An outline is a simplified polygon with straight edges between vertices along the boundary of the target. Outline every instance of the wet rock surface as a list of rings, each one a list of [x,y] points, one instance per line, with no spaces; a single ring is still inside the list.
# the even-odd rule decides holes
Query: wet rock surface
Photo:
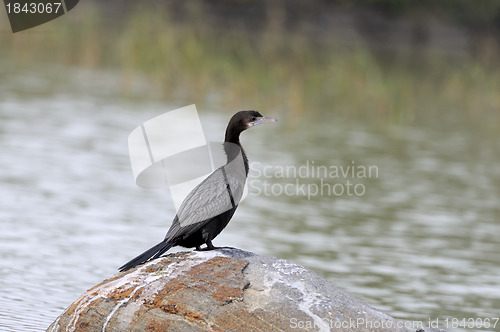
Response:
[[[274,257],[260,256],[242,250],[225,248],[203,252],[182,252],[169,255],[124,272],[119,273],[88,290],[54,321],[47,331],[296,331],[300,330],[319,331],[416,331],[405,327],[404,321],[399,321],[373,308],[309,270],[292,262]],[[439,331],[428,329],[424,331]]]

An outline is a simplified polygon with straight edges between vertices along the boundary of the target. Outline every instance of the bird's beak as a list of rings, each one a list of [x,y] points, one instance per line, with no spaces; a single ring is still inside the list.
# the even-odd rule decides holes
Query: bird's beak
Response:
[[[252,122],[253,127],[254,126],[262,123],[271,122],[277,122],[277,119],[273,117],[257,117],[255,121]]]

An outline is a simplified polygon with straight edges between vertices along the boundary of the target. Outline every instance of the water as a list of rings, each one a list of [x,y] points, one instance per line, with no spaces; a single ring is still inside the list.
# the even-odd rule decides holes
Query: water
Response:
[[[399,318],[426,322],[439,320],[442,328],[448,318],[450,331],[469,331],[477,329],[452,328],[451,319],[493,319],[500,314],[500,257],[499,193],[500,189],[499,142],[483,133],[443,126],[374,128],[368,123],[303,120],[300,127],[293,127],[285,114],[274,114],[281,118],[279,124],[267,124],[244,133],[242,139],[252,163],[249,194],[226,230],[214,241],[216,245],[230,245],[261,254],[290,259],[316,271],[375,307]],[[173,205],[166,192],[140,189],[134,184],[128,158],[127,139],[129,132],[144,121],[178,106],[120,96],[120,76],[65,69],[61,75],[45,72],[30,73],[4,70],[0,82],[0,223],[0,331],[38,331],[45,328],[85,290],[115,273],[120,265],[157,242],[164,236],[174,212]],[[199,109],[208,140],[220,140],[230,113]],[[378,170],[370,176],[335,176],[334,171],[348,170],[348,166]],[[358,188],[357,194],[347,195],[347,181]],[[139,82],[134,91],[139,95],[144,88]]]

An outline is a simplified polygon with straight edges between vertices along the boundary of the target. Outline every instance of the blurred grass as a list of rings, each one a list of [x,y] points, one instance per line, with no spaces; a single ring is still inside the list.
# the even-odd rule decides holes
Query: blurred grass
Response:
[[[253,30],[243,27],[211,27],[195,8],[188,20],[178,20],[162,8],[145,8],[130,12],[119,19],[108,20],[91,2],[52,24],[57,30],[45,33],[33,33],[3,34],[0,38],[0,56],[17,65],[52,63],[91,68],[111,68],[123,73],[123,89],[125,95],[129,85],[126,81],[138,74],[145,76],[151,85],[159,89],[166,100],[237,109],[248,108],[280,110],[288,112],[290,119],[298,119],[302,116],[317,117],[329,114],[339,117],[385,124],[390,123],[411,124],[417,122],[476,125],[491,130],[497,130],[500,123],[500,66],[495,62],[484,62],[471,58],[458,60],[443,53],[416,59],[412,56],[395,56],[391,62],[382,60],[367,47],[341,48],[328,44],[309,41],[308,36],[300,31],[287,32],[272,24]]]

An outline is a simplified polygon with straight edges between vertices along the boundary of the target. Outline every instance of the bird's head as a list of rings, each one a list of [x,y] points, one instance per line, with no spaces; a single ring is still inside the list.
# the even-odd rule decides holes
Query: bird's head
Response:
[[[266,117],[261,114],[257,111],[253,110],[244,110],[236,113],[231,119],[226,130],[226,142],[235,142],[235,143],[239,141],[239,134],[245,130],[249,128],[257,125],[262,123],[271,122],[275,122],[278,120],[273,117]]]

